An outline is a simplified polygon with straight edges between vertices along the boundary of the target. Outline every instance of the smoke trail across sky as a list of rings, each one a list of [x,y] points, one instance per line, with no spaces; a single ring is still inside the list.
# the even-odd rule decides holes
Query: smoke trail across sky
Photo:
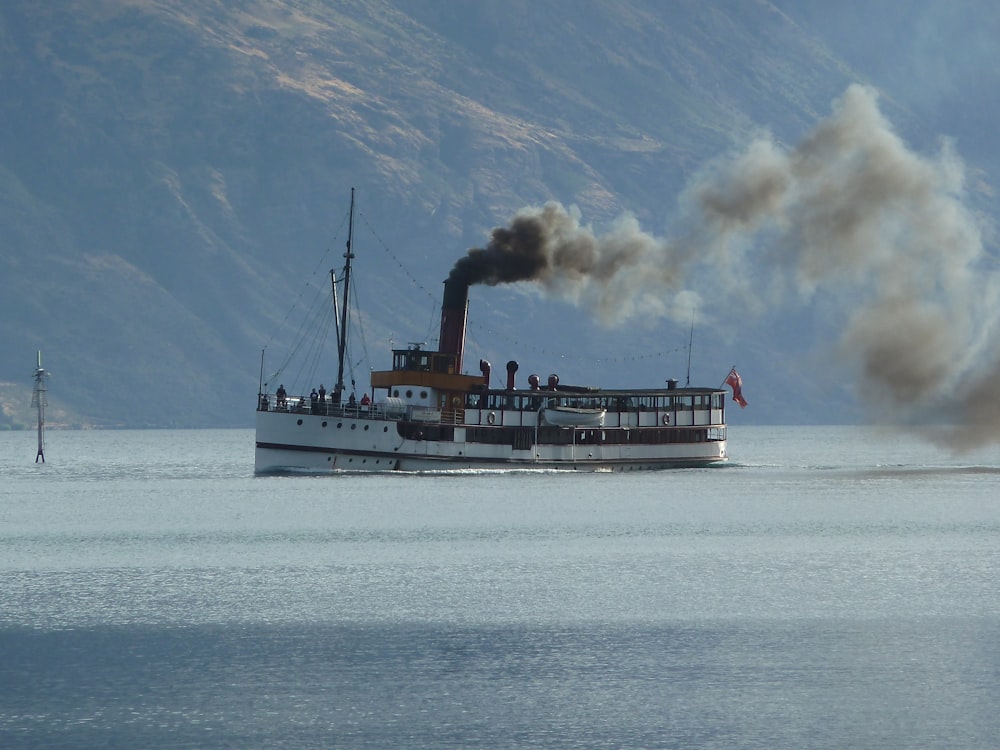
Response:
[[[841,360],[852,366],[859,378],[859,393],[899,422],[935,412],[964,425],[951,436],[953,445],[1000,440],[1000,362],[997,358],[997,279],[983,273],[986,259],[978,220],[963,204],[964,166],[947,142],[933,158],[911,152],[881,114],[874,90],[855,84],[834,105],[832,113],[793,148],[781,148],[769,135],[758,137],[737,155],[711,163],[689,186],[682,197],[677,236],[661,239],[641,230],[633,217],[623,216],[609,232],[600,236],[581,224],[578,214],[557,204],[520,211],[507,227],[494,229],[489,245],[468,251],[451,272],[471,285],[531,280],[594,311],[608,323],[641,313],[690,315],[692,295],[684,286],[695,272],[710,265],[731,294],[762,310],[774,303],[775,294],[806,296],[821,287],[845,300],[844,327],[836,346]]]

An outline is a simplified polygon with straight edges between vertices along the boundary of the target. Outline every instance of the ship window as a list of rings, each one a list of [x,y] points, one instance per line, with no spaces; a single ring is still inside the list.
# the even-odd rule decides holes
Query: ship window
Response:
[[[396,388],[393,392],[393,397],[399,397],[399,390],[397,389]]]
[[[427,399],[428,395],[428,392],[426,391],[421,391],[420,394],[420,398],[423,399]]]
[[[405,394],[406,398],[408,399],[412,398],[413,394],[413,391],[411,390],[407,390]]]
[[[401,353],[403,357],[403,367],[398,369],[403,369],[411,371],[430,371],[430,358],[429,354],[422,352],[418,349],[414,349]]]

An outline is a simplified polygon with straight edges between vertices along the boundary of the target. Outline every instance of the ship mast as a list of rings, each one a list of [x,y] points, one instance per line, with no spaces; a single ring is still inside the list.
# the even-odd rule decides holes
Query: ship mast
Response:
[[[34,375],[35,383],[31,405],[37,409],[37,433],[38,445],[35,463],[41,462],[45,464],[44,449],[44,412],[46,404],[46,388],[45,381],[49,373],[42,368],[41,355],[40,349],[37,353],[37,367]]]
[[[338,374],[333,397],[335,403],[342,403],[342,394],[345,389],[344,378],[344,363],[348,328],[349,294],[351,267],[351,261],[354,257],[352,250],[354,202],[354,188],[351,188],[351,197],[348,234],[346,247],[344,273],[344,297],[341,312],[340,326],[338,332]]]
[[[693,308],[692,313],[692,317],[689,338],[686,380],[685,387],[690,387],[690,380],[691,360],[693,344],[693,335],[695,320],[695,311]]]

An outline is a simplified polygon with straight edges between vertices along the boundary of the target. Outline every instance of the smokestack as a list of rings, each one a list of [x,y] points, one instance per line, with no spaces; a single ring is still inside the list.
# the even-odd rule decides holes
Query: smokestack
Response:
[[[441,325],[439,339],[439,352],[456,355],[455,374],[461,373],[464,350],[468,304],[468,284],[463,280],[449,278],[444,283],[444,291],[441,315]]]

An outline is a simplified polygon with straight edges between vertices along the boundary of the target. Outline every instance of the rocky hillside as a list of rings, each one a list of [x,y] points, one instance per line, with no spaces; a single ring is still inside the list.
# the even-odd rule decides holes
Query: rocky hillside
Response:
[[[580,222],[606,232],[626,211],[645,232],[668,233],[685,188],[710,160],[738,149],[763,128],[779,143],[795,144],[820,121],[852,82],[871,78],[838,54],[822,18],[779,3],[630,0],[609,4],[570,0],[445,3],[428,0],[297,1],[125,0],[38,2],[11,0],[0,5],[0,220],[3,248],[0,258],[0,427],[30,423],[30,377],[38,348],[53,372],[49,400],[67,424],[106,426],[243,426],[251,424],[263,348],[269,374],[292,347],[307,300],[328,287],[327,270],[341,263],[350,188],[357,188],[358,289],[366,327],[354,359],[361,388],[368,368],[388,365],[388,342],[433,341],[440,283],[455,260],[522,208],[555,201],[579,211]],[[530,371],[560,371],[565,382],[661,382],[666,376],[685,377],[690,323],[670,318],[633,318],[618,327],[600,327],[581,307],[537,294],[533,287],[478,289],[473,296],[470,360],[519,358]],[[738,361],[758,411],[740,416],[765,422],[830,421],[858,417],[851,388],[835,370],[817,378],[815,337],[824,333],[831,304],[821,295],[789,316],[773,310],[752,318],[708,295],[697,314],[692,380],[715,384]],[[917,149],[935,150],[940,129],[917,107],[887,89],[879,100],[883,112]],[[986,164],[978,166],[979,199],[988,196],[993,180]],[[320,360],[318,378],[332,379],[332,353]]]

